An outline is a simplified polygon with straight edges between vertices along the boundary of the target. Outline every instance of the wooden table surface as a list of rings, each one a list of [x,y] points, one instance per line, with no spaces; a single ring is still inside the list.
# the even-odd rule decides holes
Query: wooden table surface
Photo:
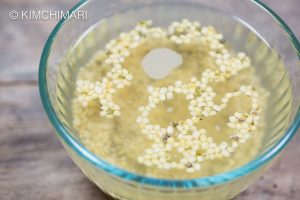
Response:
[[[52,128],[47,119],[40,102],[37,84],[37,75],[39,58],[46,39],[57,21],[53,20],[19,20],[13,21],[9,19],[8,14],[10,10],[32,9],[39,10],[45,9],[52,10],[64,10],[74,5],[77,1],[59,0],[0,0],[0,108],[0,200],[60,200],[64,199],[81,200],[106,200],[110,199],[85,177],[68,156],[56,137]],[[247,190],[237,197],[236,200],[300,200],[300,135],[298,134],[286,149],[281,157],[267,173]],[[300,0],[265,0],[266,3],[283,17],[295,32],[300,38]]]

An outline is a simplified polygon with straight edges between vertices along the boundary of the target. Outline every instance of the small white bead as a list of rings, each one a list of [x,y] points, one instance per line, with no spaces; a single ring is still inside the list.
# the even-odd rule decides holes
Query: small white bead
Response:
[[[170,126],[168,126],[167,129],[167,133],[172,134],[174,133],[174,128]]]

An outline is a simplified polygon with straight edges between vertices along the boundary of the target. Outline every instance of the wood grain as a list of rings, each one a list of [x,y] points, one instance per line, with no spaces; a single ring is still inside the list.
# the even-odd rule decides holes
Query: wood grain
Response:
[[[0,112],[0,200],[7,200],[59,200],[63,199],[82,200],[106,200],[110,199],[85,177],[70,159],[56,137],[52,128],[47,120],[39,99],[37,84],[37,74],[39,58],[45,41],[57,21],[12,21],[7,18],[10,10],[23,8],[32,9],[42,9],[47,8],[65,10],[77,2],[52,0],[41,1],[35,0],[28,1],[24,0],[13,1],[3,0],[0,3]],[[300,163],[300,138],[299,133],[284,152],[281,157],[271,169],[265,173],[261,179],[256,182],[251,187],[236,198],[236,200],[300,200],[300,174],[298,170]],[[288,0],[282,1],[264,0],[282,16],[295,31],[296,35],[300,37],[299,14],[300,0]]]
[[[47,199],[51,200],[70,199],[78,200],[85,199],[89,200],[98,199],[106,199],[103,193],[91,183],[85,177],[69,158],[53,132],[53,130],[47,120],[39,99],[37,86],[28,85],[20,86],[14,86],[0,87],[0,100],[1,104],[0,125],[0,200],[20,200],[18,199],[33,200]]]

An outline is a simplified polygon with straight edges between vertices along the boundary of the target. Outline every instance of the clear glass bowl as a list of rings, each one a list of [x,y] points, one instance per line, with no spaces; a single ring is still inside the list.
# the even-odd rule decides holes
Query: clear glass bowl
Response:
[[[88,177],[105,192],[116,198],[123,199],[140,200],[181,199],[190,200],[194,199],[217,200],[231,199],[245,189],[263,173],[289,142],[297,131],[300,124],[300,113],[299,109],[300,99],[300,77],[299,56],[300,45],[293,33],[280,17],[273,11],[258,0],[229,0],[225,1],[213,0],[187,0],[183,1],[163,0],[137,0],[133,1],[127,0],[93,0],[89,1],[82,1],[73,7],[70,12],[81,10],[88,12],[88,19],[84,20],[66,19],[61,20],[50,35],[42,54],[39,70],[39,86],[42,102],[49,118],[59,138],[74,161]],[[122,169],[98,157],[84,147],[72,125],[72,120],[70,100],[72,100],[77,71],[103,46],[103,37],[113,38],[117,34],[116,30],[127,30],[140,19],[151,19],[163,26],[173,20],[177,20],[182,18],[198,19],[201,23],[214,25],[225,34],[225,39],[232,42],[234,48],[239,49],[244,42],[235,43],[236,36],[255,45],[258,51],[251,56],[254,60],[254,65],[261,67],[268,67],[268,73],[264,75],[266,85],[277,92],[269,106],[269,112],[278,112],[278,119],[274,119],[276,123],[276,127],[267,131],[260,153],[251,161],[245,165],[227,172],[208,177],[183,180],[171,180],[142,176]],[[280,75],[272,76],[273,72],[280,71],[280,59],[284,64],[285,69]],[[243,26],[229,22],[229,18],[238,20]],[[106,23],[99,25],[107,17],[111,18],[111,23]],[[260,35],[260,39],[253,37],[253,31]],[[129,13],[130,17],[124,17],[123,13]],[[266,42],[261,45],[258,40]],[[267,48],[269,44],[273,50]],[[214,16],[207,14],[213,12]],[[274,54],[274,49],[278,54]],[[287,88],[287,84],[292,86]]]

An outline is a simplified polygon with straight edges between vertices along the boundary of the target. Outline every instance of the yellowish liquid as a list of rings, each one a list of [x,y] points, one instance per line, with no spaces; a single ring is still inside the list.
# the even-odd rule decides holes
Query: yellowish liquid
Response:
[[[165,39],[152,39],[132,50],[124,62],[123,67],[131,72],[133,76],[131,85],[117,91],[112,100],[121,107],[121,116],[110,119],[99,116],[100,106],[98,100],[93,101],[86,108],[82,107],[76,98],[73,99],[72,106],[74,125],[78,132],[82,143],[91,151],[103,159],[123,169],[143,175],[155,177],[181,179],[209,176],[228,171],[243,165],[254,158],[260,147],[265,126],[264,125],[265,120],[264,115],[268,93],[264,90],[254,72],[254,67],[244,69],[224,83],[210,83],[217,95],[214,100],[215,104],[219,104],[221,99],[226,93],[238,90],[241,85],[249,85],[254,86],[259,95],[259,105],[261,109],[260,118],[260,123],[258,129],[245,144],[241,144],[229,158],[225,158],[203,161],[201,170],[193,173],[189,173],[184,170],[178,169],[165,170],[154,167],[147,167],[137,161],[137,157],[153,144],[141,131],[140,125],[135,122],[140,113],[137,108],[146,105],[149,94],[147,90],[149,85],[156,87],[166,87],[173,84],[178,80],[186,83],[193,77],[200,78],[202,72],[206,69],[218,69],[213,60],[208,53],[208,48],[202,45],[192,43],[187,45],[178,46]],[[218,144],[223,141],[231,142],[230,136],[234,134],[236,130],[230,128],[226,125],[228,121],[228,117],[235,112],[249,112],[250,108],[250,98],[243,95],[230,99],[226,108],[214,116],[203,118],[196,126],[207,130],[207,135],[213,137],[214,141]],[[144,56],[154,48],[169,48],[175,51],[181,55],[183,59],[182,65],[171,72],[168,76],[161,80],[155,80],[150,78],[143,70],[141,63]],[[151,124],[158,124],[165,128],[172,121],[177,121],[184,120],[191,117],[188,108],[188,102],[183,95],[176,94],[173,99],[162,102],[154,109],[150,113],[149,118]],[[105,52],[99,52],[88,64],[80,69],[77,79],[94,81],[101,80],[111,68],[103,62],[106,57]],[[174,152],[172,156],[178,157],[177,153]]]

